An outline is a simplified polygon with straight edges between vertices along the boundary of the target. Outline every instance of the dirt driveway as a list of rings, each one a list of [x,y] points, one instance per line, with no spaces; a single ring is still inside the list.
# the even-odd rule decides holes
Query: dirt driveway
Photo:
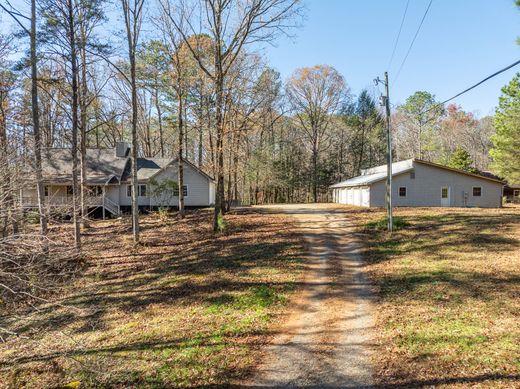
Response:
[[[358,243],[354,239],[345,209],[332,205],[310,205],[282,205],[262,207],[260,211],[275,213],[282,212],[292,214],[297,220],[308,246],[306,264],[308,269],[304,281],[304,288],[294,303],[292,313],[273,343],[266,349],[266,356],[249,386],[258,387],[309,388],[372,388],[372,367],[370,363],[372,318],[371,311],[371,290],[363,270],[363,265],[358,250]]]

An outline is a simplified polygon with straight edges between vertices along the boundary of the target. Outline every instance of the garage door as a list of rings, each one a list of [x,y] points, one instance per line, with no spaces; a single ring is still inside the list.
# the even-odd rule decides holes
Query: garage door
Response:
[[[354,205],[359,206],[361,205],[362,201],[362,190],[359,188],[355,188],[354,191]]]

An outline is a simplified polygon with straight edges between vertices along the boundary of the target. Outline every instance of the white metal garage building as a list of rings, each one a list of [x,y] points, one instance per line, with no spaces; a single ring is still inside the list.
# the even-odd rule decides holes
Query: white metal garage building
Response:
[[[407,207],[429,207],[433,206],[454,207],[500,207],[502,203],[503,182],[495,179],[459,170],[417,159],[403,160],[392,165],[393,186],[392,184],[393,205]],[[362,170],[361,175],[331,186],[334,202],[344,204],[371,207],[383,207],[385,202],[387,166],[383,165],[374,168]]]

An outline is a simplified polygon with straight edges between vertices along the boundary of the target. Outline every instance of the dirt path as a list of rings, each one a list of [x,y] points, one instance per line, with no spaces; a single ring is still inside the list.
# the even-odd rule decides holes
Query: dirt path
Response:
[[[343,209],[332,206],[296,205],[263,207],[264,212],[284,212],[292,214],[298,221],[308,245],[307,272],[304,282],[304,289],[294,306],[292,314],[273,343],[266,351],[266,356],[257,374],[250,384],[254,387],[309,388],[372,388],[372,368],[370,362],[371,343],[370,332],[372,324],[371,309],[371,291],[363,271],[357,243],[353,240],[348,221]]]

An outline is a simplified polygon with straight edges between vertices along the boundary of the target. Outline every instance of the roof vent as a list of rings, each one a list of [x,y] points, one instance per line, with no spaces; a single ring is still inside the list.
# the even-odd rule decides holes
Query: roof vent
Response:
[[[115,151],[116,157],[124,158],[128,156],[129,148],[129,147],[128,143],[124,142],[117,142],[115,147]]]

